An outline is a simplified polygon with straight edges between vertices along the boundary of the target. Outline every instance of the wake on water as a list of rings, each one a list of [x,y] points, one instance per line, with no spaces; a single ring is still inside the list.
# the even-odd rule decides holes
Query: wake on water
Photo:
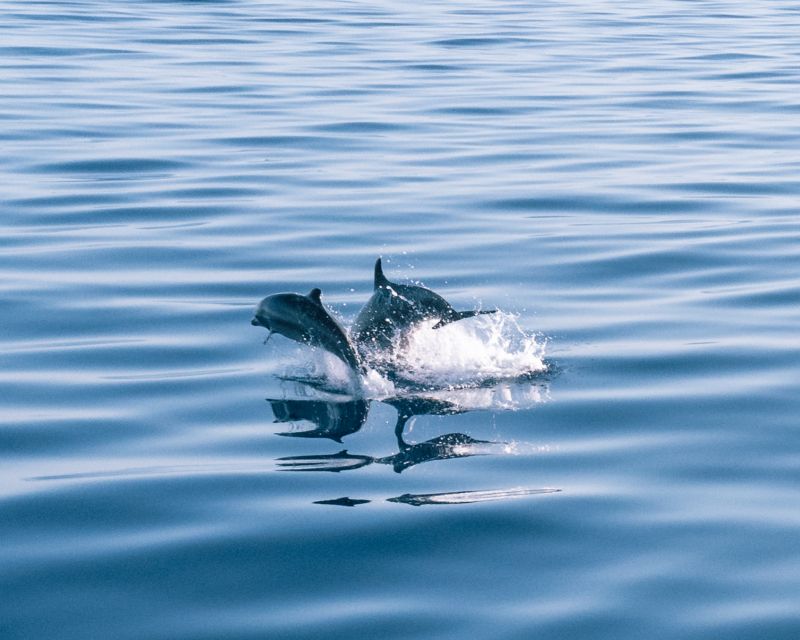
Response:
[[[544,401],[542,386],[531,383],[541,379],[548,371],[545,355],[546,339],[523,331],[513,314],[499,311],[493,314],[476,316],[433,329],[436,319],[418,326],[409,331],[392,351],[375,351],[367,354],[365,375],[355,372],[337,357],[323,350],[300,346],[305,360],[302,366],[288,365],[285,358],[278,362],[282,370],[273,372],[281,379],[301,383],[314,389],[316,394],[380,400],[393,397],[412,396],[422,393],[445,400],[456,400],[458,405],[465,408],[519,408]]]

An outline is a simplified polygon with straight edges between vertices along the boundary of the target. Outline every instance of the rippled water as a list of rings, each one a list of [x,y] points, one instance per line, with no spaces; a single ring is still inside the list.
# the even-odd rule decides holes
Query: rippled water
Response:
[[[97,2],[0,2],[0,163],[2,304],[0,450],[0,636],[11,639],[424,638],[796,638],[800,633],[799,511],[800,266],[800,11],[790,2],[397,3]],[[448,342],[418,342],[417,360],[438,386],[423,397],[399,397],[378,387],[365,396],[332,395],[296,380],[318,367],[319,354],[250,326],[253,306],[268,293],[322,288],[325,304],[348,325],[372,290],[372,263],[380,254],[395,281],[423,281],[460,308],[496,307],[545,350],[548,372],[526,380],[497,379],[478,386],[453,384],[451,358],[474,368],[489,330],[458,328]]]

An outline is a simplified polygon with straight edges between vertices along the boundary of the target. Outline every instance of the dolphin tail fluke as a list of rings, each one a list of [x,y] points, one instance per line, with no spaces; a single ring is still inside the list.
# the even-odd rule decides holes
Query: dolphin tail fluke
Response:
[[[376,290],[383,286],[386,286],[390,284],[388,280],[384,275],[382,270],[381,257],[376,260],[374,271],[374,289]]]
[[[437,329],[448,324],[464,319],[480,315],[496,313],[497,309],[492,309],[490,310],[479,310],[457,311],[453,311],[453,316],[445,319],[441,319],[437,324],[433,326],[433,329]]]

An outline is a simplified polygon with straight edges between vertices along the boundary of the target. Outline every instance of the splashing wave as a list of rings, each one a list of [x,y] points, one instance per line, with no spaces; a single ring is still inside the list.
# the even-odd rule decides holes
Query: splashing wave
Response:
[[[431,326],[421,325],[410,332],[401,346],[392,356],[391,364],[397,378],[404,382],[434,388],[444,388],[468,386],[482,386],[489,382],[518,379],[547,371],[547,366],[544,360],[545,341],[528,334],[519,327],[515,315],[499,312],[492,315],[483,315],[453,323],[434,330]]]
[[[513,389],[520,382],[535,379],[548,371],[545,355],[546,339],[523,331],[512,313],[499,312],[491,315],[478,316],[433,329],[434,320],[411,330],[391,352],[377,351],[369,355],[365,375],[354,375],[348,366],[336,357],[322,350],[297,347],[305,354],[313,354],[301,367],[294,367],[291,374],[279,376],[285,380],[291,380],[311,385],[322,392],[376,399],[423,391],[428,392],[463,390],[491,391],[499,386],[509,390],[503,394],[506,398],[494,398],[490,405],[505,401],[515,405]],[[486,405],[486,399],[482,398],[480,405]],[[287,359],[281,358],[280,362],[286,365]]]

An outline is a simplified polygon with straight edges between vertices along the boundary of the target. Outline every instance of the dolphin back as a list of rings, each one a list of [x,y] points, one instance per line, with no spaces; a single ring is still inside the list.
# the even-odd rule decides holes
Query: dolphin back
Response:
[[[432,328],[437,328],[462,319],[485,313],[492,313],[496,310],[480,311],[476,310],[456,311],[442,296],[422,286],[394,283],[388,280],[382,271],[382,262],[379,257],[374,264],[374,290],[370,299],[360,311],[351,329],[351,336],[362,357],[367,359],[371,351],[376,349],[383,350],[392,348],[398,336],[420,322],[437,317],[438,323]]]

